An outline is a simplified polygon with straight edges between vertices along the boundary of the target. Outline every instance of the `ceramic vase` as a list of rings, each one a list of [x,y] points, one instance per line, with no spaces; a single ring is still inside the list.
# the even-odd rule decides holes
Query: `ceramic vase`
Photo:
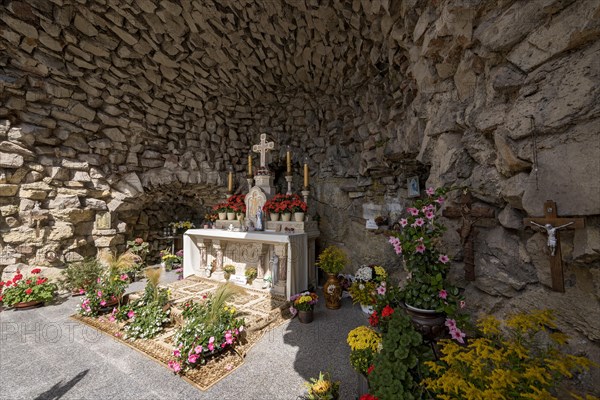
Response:
[[[305,217],[305,213],[303,212],[295,212],[294,215],[294,221],[297,222],[303,222]]]
[[[445,325],[446,317],[445,313],[439,312],[432,310],[421,309],[405,304],[405,308],[406,312],[410,317],[415,328],[422,335],[425,340],[433,341],[442,335],[446,332],[446,327]]]
[[[273,221],[279,221],[280,215],[279,213],[270,213],[269,216],[270,216],[270,220]]]
[[[234,212],[227,212],[227,220],[233,221],[231,220],[236,220],[236,213]]]
[[[338,278],[336,274],[327,273],[328,277],[323,287],[324,296],[326,301],[326,307],[329,309],[337,309],[341,308],[342,288]]]

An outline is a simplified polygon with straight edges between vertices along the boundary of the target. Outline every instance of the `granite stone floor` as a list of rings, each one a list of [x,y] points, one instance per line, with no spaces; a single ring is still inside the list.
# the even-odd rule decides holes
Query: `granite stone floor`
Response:
[[[356,326],[368,323],[366,315],[348,299],[344,299],[341,310],[326,310],[322,297],[315,311],[315,321],[310,324],[301,324],[296,318],[268,331],[265,335],[248,353],[244,365],[206,391],[200,391],[159,364],[136,351],[89,327],[68,318],[76,311],[81,298],[63,297],[56,302],[41,308],[19,311],[3,309],[0,314],[0,398],[5,399],[197,399],[241,400],[266,399],[296,400],[306,393],[304,384],[309,378],[318,376],[319,371],[330,371],[333,377],[341,382],[341,400],[358,398],[357,375],[349,364],[349,348],[345,341],[348,332]],[[130,291],[140,290],[144,286],[144,282],[136,282],[130,287]],[[175,279],[174,273],[167,273],[164,278],[165,282]]]

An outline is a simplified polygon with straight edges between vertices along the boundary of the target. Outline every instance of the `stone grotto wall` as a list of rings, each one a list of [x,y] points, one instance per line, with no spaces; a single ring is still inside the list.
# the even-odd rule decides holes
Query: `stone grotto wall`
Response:
[[[115,248],[138,235],[154,240],[169,221],[191,218],[199,222],[207,207],[223,199],[227,165],[235,166],[237,190],[244,190],[246,159],[250,146],[263,131],[280,145],[292,145],[298,174],[303,155],[310,157],[312,194],[311,211],[320,217],[321,245],[340,244],[352,255],[352,270],[369,261],[398,269],[398,261],[384,237],[364,229],[366,208],[394,217],[407,203],[406,178],[419,175],[422,187],[446,185],[469,186],[477,202],[495,208],[497,219],[479,223],[475,249],[477,281],[468,284],[463,279],[457,220],[448,220],[447,247],[455,261],[453,274],[475,309],[500,313],[542,304],[559,310],[561,326],[582,335],[597,354],[600,337],[600,96],[600,5],[596,0],[466,1],[459,0],[249,1],[60,0],[2,1],[0,12],[0,251],[22,262],[60,266],[62,261],[92,254],[99,248]],[[585,228],[561,233],[567,293],[551,292],[544,234],[524,229],[522,217],[543,215],[543,201],[557,201],[559,215],[585,217]],[[283,171],[283,146],[270,157],[273,170]],[[111,224],[101,229],[107,214]]]

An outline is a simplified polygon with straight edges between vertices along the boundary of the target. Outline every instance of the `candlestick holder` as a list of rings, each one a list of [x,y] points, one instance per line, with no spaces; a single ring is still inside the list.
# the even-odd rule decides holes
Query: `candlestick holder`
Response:
[[[308,198],[310,194],[310,191],[308,187],[304,187],[302,191],[301,192],[305,202],[308,208]]]
[[[248,175],[247,177],[248,189],[249,191],[253,186],[253,182],[254,180],[252,175]]]
[[[292,193],[292,182],[293,176],[291,175],[286,175],[285,178],[287,182],[287,195],[291,195]]]
[[[227,192],[225,196],[226,196],[226,199],[229,199],[233,194],[233,192]]]

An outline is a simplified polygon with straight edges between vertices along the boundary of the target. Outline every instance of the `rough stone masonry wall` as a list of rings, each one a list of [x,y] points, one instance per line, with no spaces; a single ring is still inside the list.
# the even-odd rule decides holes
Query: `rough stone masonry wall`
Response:
[[[479,202],[496,208],[498,220],[479,226],[476,241],[476,282],[461,282],[461,253],[454,221],[448,221],[448,251],[457,259],[454,271],[457,281],[466,287],[468,300],[482,311],[503,312],[542,304],[557,309],[562,327],[582,333],[597,354],[600,337],[600,253],[599,114],[600,5],[595,0],[451,1],[205,1],[34,1],[3,1],[0,13],[0,119],[0,168],[1,247],[19,247],[25,261],[53,254],[93,252],[96,247],[113,246],[167,222],[158,205],[176,203],[192,208],[214,203],[221,196],[226,165],[235,165],[237,187],[244,185],[244,161],[251,144],[263,130],[279,143],[292,145],[297,156],[310,155],[313,208],[321,217],[322,244],[343,243],[353,257],[353,269],[364,262],[379,262],[391,266],[399,264],[384,238],[364,230],[363,207],[372,205],[393,211],[406,206],[406,178],[417,174],[427,186],[467,185]],[[561,233],[567,293],[550,292],[544,234],[524,229],[522,217],[543,215],[542,204],[547,198],[557,201],[559,214],[586,216],[586,229]],[[31,214],[35,200],[49,213],[37,238]],[[92,227],[97,214],[111,211],[114,231],[99,232]],[[278,153],[273,165],[283,167]]]

